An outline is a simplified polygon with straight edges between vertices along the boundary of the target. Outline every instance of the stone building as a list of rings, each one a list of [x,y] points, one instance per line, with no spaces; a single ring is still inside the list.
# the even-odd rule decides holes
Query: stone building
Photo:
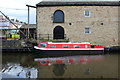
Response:
[[[29,37],[35,39],[36,39],[36,24],[29,24]],[[26,36],[28,33],[28,24],[25,24],[21,26],[20,29]],[[27,38],[21,33],[20,31],[21,38]]]
[[[37,9],[37,37],[41,37],[38,35],[43,35],[45,34],[52,35],[52,39],[63,39],[68,38],[70,42],[89,42],[92,44],[96,44],[106,46],[118,46],[119,44],[118,29],[119,17],[120,17],[118,9],[119,9],[120,3],[120,2],[83,2],[79,1],[75,2],[74,1],[70,2],[62,1],[64,2],[52,1],[44,1],[42,2],[41,2],[36,5]]]

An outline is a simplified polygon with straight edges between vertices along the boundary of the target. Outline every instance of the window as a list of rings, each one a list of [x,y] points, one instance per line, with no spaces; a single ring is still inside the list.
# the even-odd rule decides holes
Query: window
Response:
[[[85,12],[84,10],[84,16],[86,17],[90,17],[90,11],[86,10]]]
[[[74,45],[74,48],[80,48],[80,45]]]
[[[40,47],[46,47],[46,44],[40,44]]]
[[[54,12],[53,18],[53,22],[56,23],[64,23],[64,15],[63,11],[59,10],[58,10]]]
[[[40,61],[40,63],[44,64],[48,63],[45,61]]]
[[[70,46],[68,45],[62,45],[63,48],[68,48]]]
[[[91,33],[90,28],[85,28],[85,34],[90,34]]]
[[[56,45],[50,45],[50,48],[56,48]]]

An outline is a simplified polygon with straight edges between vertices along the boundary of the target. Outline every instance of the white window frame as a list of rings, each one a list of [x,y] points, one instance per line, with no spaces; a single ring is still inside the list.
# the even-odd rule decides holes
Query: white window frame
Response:
[[[85,32],[83,33],[87,34],[91,34],[91,28],[90,27],[86,27],[85,30]],[[86,29],[90,29],[89,30],[87,33]]]
[[[86,17],[90,17],[91,16],[91,12],[88,10],[85,10],[84,13],[85,18]],[[86,11],[88,11],[88,14],[90,15],[86,15]]]

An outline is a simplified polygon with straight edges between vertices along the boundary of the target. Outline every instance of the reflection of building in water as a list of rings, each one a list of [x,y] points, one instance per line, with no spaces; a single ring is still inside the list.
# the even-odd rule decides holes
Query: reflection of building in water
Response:
[[[38,73],[39,71],[38,76],[40,78],[107,78],[105,79],[110,78],[118,78],[118,55],[90,55],[86,56],[84,55],[82,56],[81,54],[81,57],[80,56],[76,57],[78,56],[73,56],[70,58],[76,58],[76,60],[80,58],[84,58],[82,57],[87,58],[89,58],[91,60],[89,64],[85,63],[85,64],[78,63],[74,64],[75,63],[71,64],[65,64],[65,67],[63,64],[54,64],[50,66],[40,66],[39,64],[38,69]],[[40,60],[42,58],[37,59],[39,58],[36,59]],[[64,57],[62,58],[66,58],[66,59],[68,58]],[[43,57],[42,59],[44,59]],[[61,63],[61,61],[59,62]],[[59,72],[60,70],[60,74]]]
[[[65,72],[66,66],[65,64],[54,64],[53,67],[53,73],[57,76],[63,76]]]
[[[15,77],[22,78],[37,78],[38,74],[37,75],[38,71],[36,68],[25,68],[21,66],[18,64],[7,64],[6,66],[8,67],[4,68],[3,67],[2,74],[9,75],[12,77],[5,76],[2,78],[17,78]]]

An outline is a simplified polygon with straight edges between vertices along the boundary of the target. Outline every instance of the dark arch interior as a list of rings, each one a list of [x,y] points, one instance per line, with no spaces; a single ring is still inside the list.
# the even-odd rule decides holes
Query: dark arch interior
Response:
[[[64,39],[64,28],[60,27],[62,26],[57,26],[56,28],[55,26],[53,33],[54,33],[53,37],[54,35],[54,39]]]

